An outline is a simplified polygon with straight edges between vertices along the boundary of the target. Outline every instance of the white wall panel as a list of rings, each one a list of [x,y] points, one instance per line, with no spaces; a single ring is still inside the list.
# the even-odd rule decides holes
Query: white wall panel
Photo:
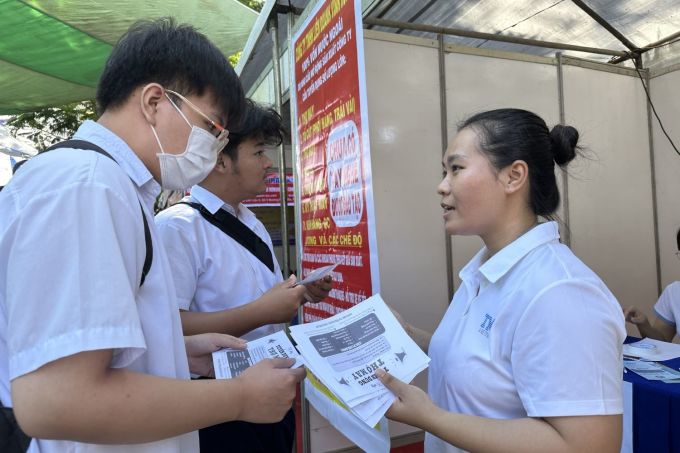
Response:
[[[366,39],[366,66],[374,196],[382,294],[387,302],[394,305],[409,321],[424,329],[435,329],[447,307],[445,246],[438,195],[436,189],[441,171],[441,149],[437,49]]]
[[[680,262],[673,252],[677,249],[676,234],[680,226],[680,156],[675,152],[660,128],[656,118],[653,118],[653,136],[657,194],[659,241],[661,268],[661,279],[663,287],[676,280],[680,280]],[[650,84],[652,99],[666,129],[676,146],[680,147],[680,96],[677,91],[680,86],[680,70],[652,79]]]
[[[570,167],[569,189],[570,221],[573,251],[601,277],[624,306],[635,304],[646,308],[655,301],[657,292],[651,181],[651,167],[649,153],[646,102],[639,80],[631,77],[565,65],[564,72],[565,114],[567,123],[577,128],[581,135],[581,144],[588,148],[591,159],[576,159]]]
[[[488,57],[452,53],[446,56],[447,104],[449,127],[449,141],[454,137],[457,124],[472,114],[491,109],[511,107],[529,110],[539,115],[548,123],[549,127],[559,122],[559,112],[557,74],[555,65],[526,62]],[[458,288],[460,281],[458,277],[459,271],[484,244],[478,237],[470,237],[454,236],[452,240],[452,251],[454,270],[455,287]]]

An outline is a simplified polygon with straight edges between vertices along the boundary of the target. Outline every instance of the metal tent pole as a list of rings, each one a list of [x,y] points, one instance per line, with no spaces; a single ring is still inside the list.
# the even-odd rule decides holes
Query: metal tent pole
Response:
[[[577,51],[581,52],[615,56],[622,57],[627,55],[626,52],[614,50],[583,46],[524,38],[477,32],[473,31],[420,24],[412,24],[403,22],[372,18],[364,18],[363,22],[367,25],[434,33],[435,34],[449,35],[503,42],[547,48]]]
[[[283,142],[278,147],[279,183],[281,199],[281,228],[282,254],[283,262],[281,267],[284,278],[287,278],[290,273],[289,248],[289,240],[287,216],[287,195],[286,172],[286,162]],[[272,49],[274,88],[274,96],[275,108],[277,112],[282,113],[281,73],[280,62],[280,56],[278,34],[278,17],[275,13],[269,20],[269,31],[271,35],[272,43]]]
[[[438,51],[439,90],[440,104],[440,125],[441,133],[442,155],[445,153],[448,145],[448,125],[447,110],[446,87],[445,52],[444,36],[440,34],[438,37],[439,46]],[[448,302],[452,299],[455,289],[453,270],[452,247],[452,243],[451,236],[445,232],[446,262],[448,297]]]

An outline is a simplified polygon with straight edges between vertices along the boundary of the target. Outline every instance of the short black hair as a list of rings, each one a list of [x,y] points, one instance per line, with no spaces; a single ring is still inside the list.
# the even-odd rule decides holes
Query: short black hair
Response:
[[[154,82],[183,95],[192,95],[203,96],[207,90],[213,95],[223,114],[227,116],[227,128],[238,127],[245,99],[241,84],[231,65],[217,47],[209,41],[207,37],[190,25],[184,24],[177,25],[172,18],[162,18],[152,21],[141,21],[134,23],[115,45],[108,59],[98,84],[96,97],[99,113],[120,107],[137,87]]]
[[[245,104],[245,109],[242,118],[240,128],[229,133],[229,141],[222,152],[229,157],[232,161],[236,161],[238,157],[237,150],[239,145],[244,141],[250,139],[258,139],[270,146],[277,146],[282,144],[287,133],[282,118],[276,110],[270,107],[265,107],[247,98]]]
[[[677,232],[676,237],[677,246],[677,250],[680,251],[680,228]]]

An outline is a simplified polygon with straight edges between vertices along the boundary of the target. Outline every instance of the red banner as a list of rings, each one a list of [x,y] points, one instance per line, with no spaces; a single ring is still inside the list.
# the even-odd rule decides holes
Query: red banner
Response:
[[[278,173],[272,173],[266,176],[266,191],[253,199],[249,199],[242,202],[242,204],[248,207],[273,207],[280,206],[280,179]],[[293,176],[292,172],[286,172],[287,206],[294,206],[294,193]]]
[[[365,96],[365,77],[363,61],[363,39],[360,17],[356,17],[355,0],[328,0],[319,4],[293,38],[294,58],[294,111],[297,173],[299,184],[298,218],[301,229],[301,278],[316,268],[340,262],[334,273],[335,284],[329,298],[318,304],[307,304],[304,309],[304,321],[309,322],[328,317],[349,308],[376,292],[378,287],[367,114]]]

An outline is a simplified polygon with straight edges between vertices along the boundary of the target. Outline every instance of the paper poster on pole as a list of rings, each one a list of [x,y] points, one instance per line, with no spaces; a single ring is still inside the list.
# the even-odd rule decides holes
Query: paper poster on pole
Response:
[[[297,241],[300,260],[299,279],[319,268],[338,263],[333,272],[334,287],[328,298],[317,304],[305,304],[302,322],[312,322],[327,318],[352,307],[380,291],[374,212],[361,9],[361,0],[319,0],[293,36],[290,48],[292,61],[291,108],[297,189],[296,198],[298,232]],[[365,446],[376,452],[389,452],[389,435],[384,417],[374,428],[365,429],[366,425],[346,408],[312,385],[305,385],[306,399],[341,432],[356,444]]]
[[[303,321],[308,322],[323,319],[348,309],[379,291],[379,278],[375,230],[367,110],[361,5],[359,0],[328,0],[319,2],[292,39],[294,76],[291,100],[295,140],[296,169],[298,181],[298,211],[300,230],[299,252],[301,259],[300,278],[320,267],[338,263],[334,273],[334,289],[323,303],[305,305]]]
[[[266,188],[265,192],[254,197],[256,198],[244,200],[242,204],[247,207],[276,207],[280,206],[280,186],[279,182],[280,178],[278,173],[271,173],[266,176]],[[294,206],[294,201],[293,178],[293,173],[287,170],[286,178],[287,206]]]

